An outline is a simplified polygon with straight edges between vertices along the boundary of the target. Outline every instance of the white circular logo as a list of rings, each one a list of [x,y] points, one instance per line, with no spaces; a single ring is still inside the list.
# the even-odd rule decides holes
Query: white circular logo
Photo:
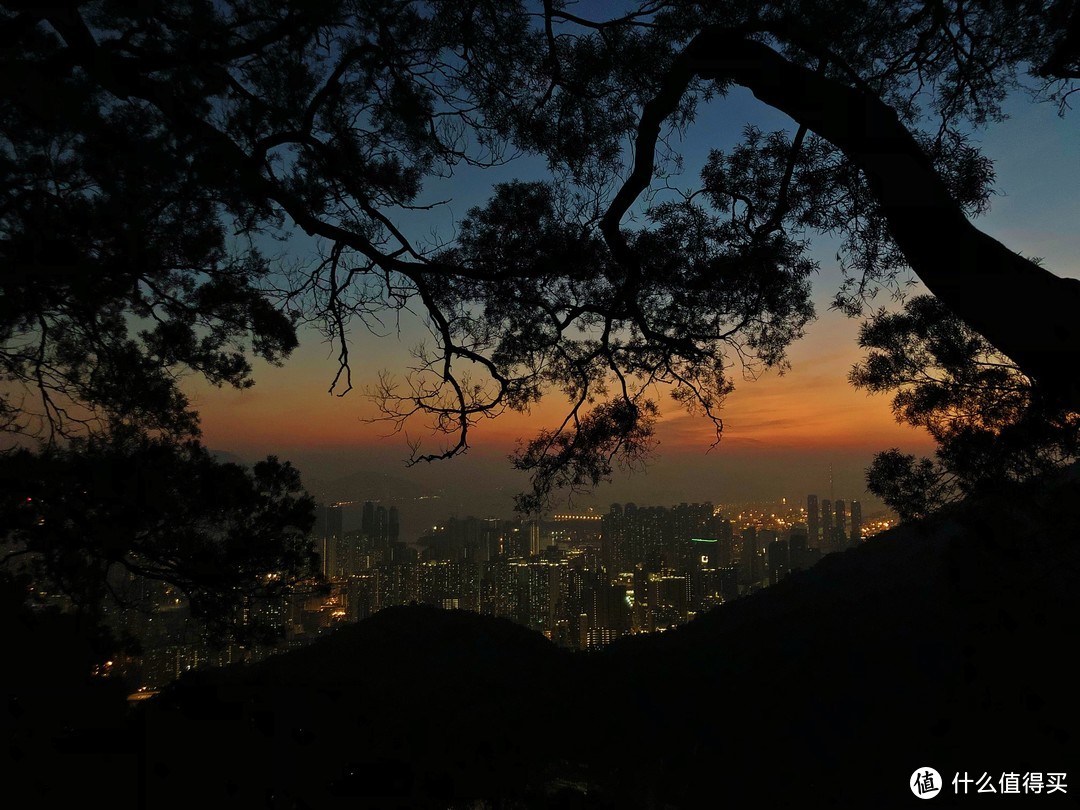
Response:
[[[909,786],[915,796],[921,799],[928,799],[936,796],[943,786],[940,774],[935,769],[928,767],[919,767],[909,779]]]

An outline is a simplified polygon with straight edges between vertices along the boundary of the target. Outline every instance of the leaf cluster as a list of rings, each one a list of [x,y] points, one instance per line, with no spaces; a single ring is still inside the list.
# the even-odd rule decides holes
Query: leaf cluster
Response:
[[[266,633],[270,628],[248,621],[242,610],[254,600],[280,598],[303,584],[316,585],[317,558],[307,536],[314,522],[314,502],[302,490],[297,470],[271,456],[250,469],[218,461],[196,441],[181,443],[118,430],[106,436],[94,435],[37,454],[23,448],[0,458],[4,497],[0,513],[4,571],[30,576],[36,591],[62,594],[82,611],[97,616],[106,604],[148,609],[142,597],[147,582],[167,583],[181,591],[195,616],[214,632],[241,639]]]
[[[893,393],[892,408],[898,422],[925,429],[938,444],[934,460],[916,458],[893,449],[879,454],[868,472],[868,487],[903,517],[918,517],[956,498],[1008,481],[1027,481],[1080,458],[1080,420],[1074,412],[1044,398],[1026,375],[932,296],[911,297],[900,313],[879,312],[861,327],[859,345],[868,351],[866,358],[851,370],[851,383],[872,393]]]

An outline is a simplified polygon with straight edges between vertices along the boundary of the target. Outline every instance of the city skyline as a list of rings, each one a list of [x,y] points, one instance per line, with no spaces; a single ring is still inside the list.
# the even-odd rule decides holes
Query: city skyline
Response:
[[[755,594],[815,565],[826,556],[855,549],[896,522],[863,513],[860,501],[807,496],[792,503],[716,505],[710,502],[684,502],[672,505],[613,503],[604,511],[555,514],[543,519],[446,516],[413,537],[402,533],[402,511],[373,501],[320,504],[309,536],[319,557],[311,574],[322,574],[323,587],[247,600],[243,620],[273,628],[277,642],[215,646],[180,592],[171,585],[131,575],[114,583],[150,610],[107,612],[114,629],[139,639],[142,652],[117,657],[96,674],[126,677],[140,700],[193,669],[245,661],[251,663],[310,644],[332,632],[393,607],[419,605],[504,618],[538,633],[564,650],[598,650],[624,637],[670,631],[725,603]]]

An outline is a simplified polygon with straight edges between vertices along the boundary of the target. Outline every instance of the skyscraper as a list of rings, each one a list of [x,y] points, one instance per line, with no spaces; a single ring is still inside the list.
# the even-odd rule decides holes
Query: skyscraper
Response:
[[[853,501],[851,505],[851,525],[850,536],[852,545],[857,545],[862,541],[861,530],[861,503],[858,501]]]
[[[374,504],[369,501],[364,503],[362,510],[361,531],[366,539],[368,544],[372,545],[374,541]]]
[[[397,506],[391,506],[388,513],[388,535],[389,543],[392,545],[400,541],[400,514]]]
[[[789,540],[778,538],[769,543],[767,548],[768,580],[770,585],[774,585],[789,575],[791,568],[790,549]]]
[[[838,499],[835,503],[835,511],[836,521],[834,530],[835,532],[835,548],[842,551],[848,547],[846,507],[844,501]]]
[[[807,511],[808,545],[812,548],[818,548],[820,545],[820,515],[817,494],[812,494],[807,496]]]
[[[757,560],[758,552],[758,541],[756,527],[746,527],[742,532],[742,546],[740,559],[741,577],[742,583],[749,587],[753,585],[760,579]]]
[[[541,535],[539,522],[535,520],[531,520],[526,523],[526,527],[528,539],[529,556],[535,556],[540,554],[541,550]]]
[[[341,576],[343,566],[347,565],[347,555],[343,545],[344,541],[343,522],[343,511],[340,504],[333,504],[326,507],[325,516],[325,533],[323,545],[323,571],[325,575],[330,577]]]
[[[789,548],[790,570],[800,570],[809,567],[808,542],[807,536],[802,532],[801,527],[792,530],[789,535]]]
[[[731,521],[725,519],[715,518],[716,532],[718,539],[718,550],[719,558],[718,565],[722,567],[732,566],[734,557],[733,544],[733,529]]]
[[[826,499],[822,501],[822,512],[821,541],[820,546],[823,554],[827,554],[837,550],[835,545],[834,522],[834,515],[831,500]]]
[[[388,545],[389,535],[388,514],[386,508],[381,505],[377,505],[374,510],[374,518],[373,537],[376,549],[385,549]]]

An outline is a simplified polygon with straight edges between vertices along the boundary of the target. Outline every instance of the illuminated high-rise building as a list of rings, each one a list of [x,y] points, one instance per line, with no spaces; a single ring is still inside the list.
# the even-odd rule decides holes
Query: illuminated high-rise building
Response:
[[[718,541],[714,538],[692,538],[689,542],[689,551],[686,555],[689,567],[696,570],[717,568],[720,564],[720,547]]]
[[[790,570],[800,570],[809,567],[808,540],[807,535],[803,533],[801,527],[797,527],[790,532],[789,539],[789,550]]]
[[[648,588],[647,597],[648,609],[646,621],[650,630],[678,625],[687,620],[691,594],[690,578],[684,574],[680,575],[669,572],[648,573]]]
[[[343,521],[343,510],[340,504],[332,504],[322,508],[323,516],[323,535],[320,549],[323,563],[323,575],[330,577],[341,576],[342,567],[345,563],[342,544],[344,540]]]
[[[541,541],[540,526],[538,521],[532,520],[527,523],[526,527],[528,539],[528,547],[530,556],[535,556],[540,554],[541,550]]]
[[[374,504],[369,501],[364,503],[362,510],[361,529],[362,534],[366,537],[369,544],[373,542],[374,534]]]
[[[662,543],[662,559],[667,566],[681,571],[695,562],[692,556],[693,546],[687,544],[695,539],[707,538],[711,540],[717,540],[714,532],[714,510],[711,502],[686,504],[682,503],[670,510],[669,525],[661,529]]]
[[[389,539],[389,521],[387,509],[381,505],[377,505],[374,510],[374,515],[373,538],[375,548],[379,549],[383,549],[387,548]]]
[[[726,519],[716,518],[716,533],[718,540],[718,567],[727,567],[732,565],[734,557],[733,546],[733,529],[731,521]]]
[[[852,545],[856,545],[862,542],[861,527],[861,522],[862,518],[861,511],[861,503],[858,501],[853,501],[851,505],[851,525],[850,536]]]
[[[396,506],[391,506],[388,512],[388,541],[392,545],[400,541],[400,513]]]
[[[834,514],[831,500],[826,499],[822,501],[822,508],[821,519],[822,519],[820,548],[823,554],[827,554],[837,550],[835,543],[834,522]]]
[[[789,541],[781,538],[770,541],[767,547],[768,581],[770,585],[775,585],[790,573],[791,567]]]
[[[844,500],[837,500],[835,503],[835,511],[836,521],[834,529],[836,538],[835,543],[836,550],[845,550],[848,546],[846,506]]]
[[[742,546],[740,558],[741,580],[746,586],[757,585],[760,578],[758,558],[758,540],[756,527],[748,527],[742,530]]]
[[[820,515],[817,495],[813,494],[807,496],[807,513],[808,543],[810,548],[818,548],[820,544]]]

